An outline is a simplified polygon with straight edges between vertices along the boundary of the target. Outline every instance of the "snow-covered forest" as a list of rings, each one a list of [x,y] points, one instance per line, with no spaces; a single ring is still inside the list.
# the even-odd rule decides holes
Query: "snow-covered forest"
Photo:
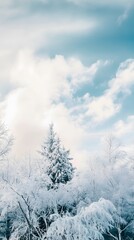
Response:
[[[0,130],[0,238],[14,240],[104,240],[130,240],[134,239],[134,158],[123,151],[117,139],[114,139],[112,136],[107,139],[105,148],[102,155],[98,153],[98,157],[93,161],[98,163],[89,165],[84,175],[82,174],[73,166],[71,153],[63,147],[62,143],[58,135],[55,131],[53,125],[50,125],[47,138],[45,138],[36,158],[27,158],[22,161],[10,159],[9,151],[12,148],[13,140],[9,135],[4,125],[1,125]]]

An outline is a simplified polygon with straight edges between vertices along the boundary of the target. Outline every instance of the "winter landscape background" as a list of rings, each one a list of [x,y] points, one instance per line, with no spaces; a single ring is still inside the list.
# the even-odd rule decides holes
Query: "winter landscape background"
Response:
[[[121,0],[109,2],[105,0],[55,0],[0,0],[0,239],[23,240],[77,240],[97,240],[102,239],[134,240],[134,120],[134,30],[133,26],[134,18],[134,4],[132,0]]]

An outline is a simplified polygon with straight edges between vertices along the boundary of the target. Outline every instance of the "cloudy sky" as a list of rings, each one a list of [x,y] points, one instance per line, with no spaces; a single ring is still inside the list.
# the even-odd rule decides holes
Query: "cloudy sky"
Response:
[[[128,0],[115,0],[111,1],[103,0],[6,0],[0,0],[0,118],[7,124],[15,139],[13,150],[15,156],[19,157],[28,153],[33,153],[37,151],[41,143],[43,138],[46,134],[49,123],[53,122],[56,130],[63,141],[64,145],[70,149],[79,166],[83,166],[85,159],[89,159],[89,153],[94,152],[107,134],[113,134],[120,138],[127,149],[132,150],[134,141],[134,28],[134,1]]]

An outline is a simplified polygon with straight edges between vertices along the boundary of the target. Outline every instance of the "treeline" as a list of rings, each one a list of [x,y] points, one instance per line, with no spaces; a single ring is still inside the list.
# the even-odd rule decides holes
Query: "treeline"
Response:
[[[7,156],[12,144],[12,139],[8,137],[8,134],[3,125],[0,129],[0,186],[0,239],[4,238],[14,240],[101,240],[134,240],[134,161],[123,151],[117,141],[112,137],[107,138],[107,147],[102,155],[95,159],[91,167],[90,163],[84,175],[78,173],[72,164],[72,159],[70,156],[70,152],[63,147],[59,138],[55,132],[53,125],[50,125],[48,135],[41,147],[38,158],[29,158],[22,161],[15,161],[11,159],[8,160]]]

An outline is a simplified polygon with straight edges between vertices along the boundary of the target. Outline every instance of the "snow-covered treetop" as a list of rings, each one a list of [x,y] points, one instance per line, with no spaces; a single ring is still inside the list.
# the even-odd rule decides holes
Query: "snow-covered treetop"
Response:
[[[74,169],[71,162],[72,158],[70,156],[70,152],[63,147],[59,138],[56,133],[55,133],[53,124],[50,124],[48,135],[42,146],[42,148],[40,152],[43,157],[42,160],[44,163],[45,161],[46,171],[52,182],[53,187],[57,187],[60,183],[64,184],[71,180],[73,176]]]

